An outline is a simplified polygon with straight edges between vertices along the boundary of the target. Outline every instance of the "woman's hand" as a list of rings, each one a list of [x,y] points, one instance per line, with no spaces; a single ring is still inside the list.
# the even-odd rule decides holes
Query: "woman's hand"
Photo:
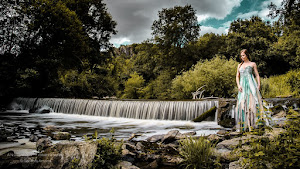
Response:
[[[242,88],[243,87],[239,86],[238,87],[239,92],[242,92]]]

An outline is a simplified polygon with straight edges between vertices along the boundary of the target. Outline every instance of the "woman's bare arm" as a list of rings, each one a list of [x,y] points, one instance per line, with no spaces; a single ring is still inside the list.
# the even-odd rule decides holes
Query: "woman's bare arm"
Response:
[[[239,69],[240,65],[240,63],[237,68],[236,79],[237,86],[239,91],[242,92],[242,89],[239,83],[240,75]]]
[[[256,63],[255,62],[253,66],[254,70],[254,71],[256,78],[258,86],[259,91],[260,89],[260,77],[258,72]]]

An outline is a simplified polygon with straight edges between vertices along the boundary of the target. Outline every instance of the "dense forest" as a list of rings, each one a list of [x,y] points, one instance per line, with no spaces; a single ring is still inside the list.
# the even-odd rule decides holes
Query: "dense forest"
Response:
[[[248,49],[250,53],[250,60],[256,62],[262,81],[262,97],[290,96],[300,97],[300,9],[300,0],[283,0],[281,7],[269,4],[269,18],[279,18],[272,23],[263,20],[257,16],[253,16],[249,19],[237,19],[231,23],[228,34],[219,35],[212,33],[200,36],[201,28],[197,21],[196,12],[191,5],[162,9],[158,13],[158,19],[154,21],[151,28],[153,37],[141,43],[128,45],[115,48],[110,42],[111,35],[116,34],[116,23],[110,14],[102,0],[21,0],[17,1],[1,1],[0,8],[1,13],[0,22],[1,27],[0,32],[0,97],[4,99],[10,97],[69,97],[73,98],[112,97],[131,99],[192,99],[191,93],[204,86],[204,96],[231,97],[236,97],[237,91],[235,80],[236,68],[239,62],[239,54],[241,49]]]

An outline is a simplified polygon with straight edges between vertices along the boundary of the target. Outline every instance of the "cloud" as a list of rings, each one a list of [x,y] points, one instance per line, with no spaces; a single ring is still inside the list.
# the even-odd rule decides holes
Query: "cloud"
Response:
[[[138,0],[103,0],[107,5],[108,11],[112,16],[113,20],[117,21],[117,26],[116,28],[118,32],[117,35],[113,35],[111,41],[116,46],[121,45],[122,39],[126,39],[126,42],[131,43],[139,43],[152,37],[151,34],[152,31],[151,28],[153,22],[158,19],[158,11],[160,11],[164,8],[169,8],[173,7],[177,5],[183,6],[189,4],[196,10],[198,21],[200,22],[210,18],[223,19],[232,12],[233,8],[237,7],[241,4],[241,0],[200,0]]]
[[[222,27],[216,28],[208,26],[201,26],[200,36],[201,34],[201,36],[207,33],[210,33],[221,34],[219,35],[223,34],[227,34],[228,32],[228,27]]]
[[[279,7],[281,4],[282,0],[269,0],[262,2],[262,3],[260,7],[260,10],[251,11],[247,13],[240,13],[238,14],[238,18],[243,19],[248,19],[252,16],[258,16],[264,20],[267,21],[272,21],[270,22],[277,20],[278,18],[271,19],[271,18],[267,16],[269,14],[270,10],[269,11],[268,6],[271,2],[273,3],[277,6]]]
[[[186,2],[187,4],[191,4],[194,9],[196,9],[197,14],[200,15],[204,15],[208,16],[212,18],[220,19],[224,19],[226,16],[230,14],[235,7],[239,7],[242,0],[186,0],[182,2]]]

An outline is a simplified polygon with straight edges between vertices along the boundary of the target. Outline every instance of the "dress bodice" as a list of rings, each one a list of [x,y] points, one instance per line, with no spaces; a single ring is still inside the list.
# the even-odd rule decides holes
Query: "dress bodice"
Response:
[[[253,75],[253,67],[251,66],[246,66],[244,69],[242,66],[239,68],[240,76],[248,76]]]

